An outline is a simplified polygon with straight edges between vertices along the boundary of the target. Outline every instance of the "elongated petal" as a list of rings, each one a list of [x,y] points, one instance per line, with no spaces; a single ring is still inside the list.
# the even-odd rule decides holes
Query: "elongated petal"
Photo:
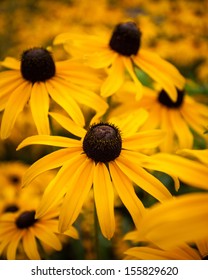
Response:
[[[6,57],[0,64],[5,67],[16,70],[20,70],[20,61],[14,58],[10,57]]]
[[[165,132],[160,130],[147,130],[149,131],[145,131],[134,134],[133,136],[127,137],[123,140],[122,146],[124,149],[137,150],[147,149],[154,148],[158,147],[158,146],[164,139]]]
[[[208,149],[199,150],[195,149],[181,149],[183,150],[179,150],[178,149],[177,154],[190,157],[193,157],[197,159],[203,163],[207,165],[208,165]]]
[[[106,49],[104,50],[102,50],[99,52],[96,51],[96,53],[90,54],[88,54],[84,55],[85,63],[91,67],[98,69],[109,67],[113,62],[115,58],[117,55],[116,53],[110,50]]]
[[[169,200],[162,204],[157,204],[152,207],[146,214],[142,220],[140,230],[140,234],[145,236],[149,240],[154,243],[158,246],[164,249],[174,248],[175,247],[181,245],[185,242],[195,242],[193,241],[206,238],[208,233],[208,222],[207,218],[208,214],[208,194],[202,193],[191,193],[193,194],[182,195],[175,198]]]
[[[167,154],[163,153],[160,153],[153,155],[142,164],[147,168],[167,173],[171,176],[172,175],[189,185],[192,186],[199,188],[208,189],[208,168],[204,165],[198,162],[188,159],[182,157],[177,155]]]
[[[33,234],[35,236],[41,241],[58,251],[62,249],[62,245],[59,239],[56,234],[53,233],[47,226],[47,221],[44,221],[42,222],[46,224],[37,223],[36,222],[35,227],[31,228],[31,231]]]
[[[15,260],[16,256],[16,252],[20,241],[24,233],[23,231],[19,231],[15,233],[14,233],[10,242],[7,249],[7,259],[10,260]]]
[[[24,250],[28,258],[32,260],[40,260],[40,256],[38,251],[36,241],[34,236],[31,232],[30,228],[29,228],[23,237],[22,241]]]
[[[144,247],[140,246],[142,247],[134,247],[129,249],[125,251],[125,254],[133,257],[139,260],[167,260],[175,259],[173,254],[167,252],[159,249],[148,247]]]
[[[116,162],[117,162],[117,164],[123,172],[125,174],[134,182],[141,188],[150,194],[158,200],[162,202],[168,199],[168,198],[172,198],[170,193],[164,185],[157,179],[141,167],[140,168],[140,163],[138,159],[138,163],[136,166],[128,157],[128,153],[124,153],[126,152],[124,150],[121,155]],[[135,154],[135,163],[137,159],[136,155]],[[131,156],[134,156],[133,152]]]
[[[134,59],[134,61],[138,67],[139,67],[151,77],[151,78],[159,83],[169,95],[172,100],[176,101],[177,97],[176,86],[180,89],[182,89],[185,83],[185,79],[183,77],[179,72],[173,65],[166,61],[161,58],[156,54],[148,51],[140,50],[139,54]]]
[[[61,114],[57,113],[49,113],[49,115],[55,119],[61,126],[71,133],[75,135],[80,137],[81,139],[86,134],[86,130],[78,125],[69,118]]]
[[[41,82],[40,83],[36,82],[33,86],[31,93],[30,104],[30,106],[33,118],[38,131],[38,134],[50,134],[50,129],[48,116],[49,106],[49,98],[48,93],[45,87],[45,84]]]
[[[194,137],[189,128],[187,124],[179,112],[175,111],[176,110],[171,110],[169,113],[170,118],[172,125],[174,131],[177,136],[179,143],[179,147],[182,148],[192,148],[193,144]]]
[[[75,122],[79,125],[83,127],[85,122],[83,114],[80,108],[73,98],[69,95],[70,89],[70,84],[69,82],[68,87],[64,86],[60,83],[58,78],[54,79],[46,82],[46,87],[52,99],[64,109]]]
[[[31,84],[27,82],[25,82],[19,86],[12,94],[9,99],[7,104],[2,118],[1,131],[1,138],[4,139],[8,138],[13,128],[15,122],[20,112],[22,111],[30,96],[31,90]]]
[[[94,166],[94,164],[91,160],[87,159],[80,166],[71,178],[69,187],[62,206],[60,214],[60,218],[59,228],[60,232],[64,232],[65,231],[71,226],[78,216],[81,210],[87,196],[92,186]]]
[[[120,88],[124,81],[124,65],[121,56],[117,55],[113,62],[111,67],[109,70],[108,76],[106,80],[104,82],[101,88],[101,94],[103,97],[107,97],[112,95],[114,93]]]
[[[122,57],[123,61],[124,64],[127,70],[130,75],[136,86],[135,91],[136,95],[136,99],[138,100],[142,97],[143,93],[143,88],[141,83],[138,79],[135,72],[132,63],[133,65],[133,61],[130,61],[132,60],[126,57]]]
[[[71,179],[76,171],[83,162],[85,161],[86,157],[85,155],[78,154],[75,156],[71,156],[68,160],[62,167],[59,171],[54,179],[50,182],[45,191],[36,212],[36,218],[39,218],[45,215],[54,207],[59,204],[61,198],[62,199],[63,198],[67,191],[67,190],[71,185]]]
[[[44,172],[48,170],[56,168],[61,166],[66,162],[72,157],[76,155],[81,153],[80,148],[68,148],[70,149],[65,149],[56,151],[50,154],[49,154],[35,162],[33,165],[31,165],[25,173],[22,180],[22,185],[25,186],[27,185],[39,175]]]
[[[112,177],[113,183],[120,198],[127,209],[131,215],[134,222],[136,226],[139,226],[141,217],[143,216],[144,208],[143,204],[141,202],[137,196],[131,181],[128,178],[121,170],[118,165],[116,160],[116,162],[109,163],[110,172]]]
[[[71,147],[69,148],[76,147],[80,147],[81,145],[79,140],[77,140],[61,136],[42,135],[36,135],[28,137],[21,142],[17,148],[17,150],[21,149],[26,146],[31,145],[37,144],[38,145],[49,145],[59,147]]]
[[[106,167],[103,163],[98,163],[95,168],[93,183],[94,195],[97,214],[102,233],[107,239],[111,239],[114,233],[115,229],[114,205],[114,193],[112,183],[111,181],[109,172]]]
[[[125,113],[119,116],[109,118],[109,122],[115,124],[121,131],[124,138],[134,135],[147,119],[148,118],[148,114],[146,110],[142,109],[138,109],[133,112],[129,113]]]

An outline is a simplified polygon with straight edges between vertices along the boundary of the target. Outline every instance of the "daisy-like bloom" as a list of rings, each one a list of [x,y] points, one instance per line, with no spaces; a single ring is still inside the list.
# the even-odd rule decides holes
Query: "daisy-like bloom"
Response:
[[[138,230],[128,233],[125,238],[132,240],[135,242],[146,242],[152,244],[149,248],[145,246],[130,248],[126,253],[135,257],[142,258],[153,258],[157,259],[159,258],[163,259],[167,258],[176,259],[190,258],[197,259],[206,258],[208,254],[208,241],[207,237],[208,231],[208,220],[207,222],[208,209],[207,205],[208,201],[208,194],[203,192],[204,193],[195,193],[183,195],[174,198],[167,201],[162,204],[157,203],[148,209],[140,221],[141,222]],[[198,252],[192,248],[188,248],[188,244],[197,244]]]
[[[50,113],[62,126],[81,138],[78,140],[60,136],[40,135],[32,136],[27,138],[19,145],[18,149],[31,144],[41,144],[64,147],[40,159],[31,166],[25,174],[22,185],[26,185],[44,171],[54,168],[61,167],[55,178],[51,182],[46,189],[37,212],[36,218],[41,217],[56,204],[57,199],[64,196],[63,204],[61,205],[59,229],[62,233],[75,222],[90,191],[93,185],[94,198],[97,214],[101,230],[104,236],[109,239],[113,236],[115,229],[114,206],[114,189],[118,195],[130,214],[136,226],[143,212],[143,205],[136,194],[132,181],[141,188],[161,202],[171,197],[170,193],[164,185],[150,173],[144,169],[141,163],[145,156],[140,150],[156,147],[162,140],[164,133],[158,130],[148,131],[140,133],[138,129],[147,117],[147,113],[143,110],[139,110],[133,114],[118,119],[114,118],[108,120],[108,122],[100,122],[92,124],[87,131],[77,126],[64,116],[56,113]]]
[[[115,26],[115,28],[110,36],[102,36],[84,35],[65,33],[59,35],[54,39],[54,44],[64,43],[66,49],[73,54],[73,49],[75,49],[84,59],[89,66],[96,68],[102,68],[107,69],[108,76],[101,88],[101,95],[105,97],[109,96],[116,92],[121,86],[125,79],[125,69],[127,71],[137,86],[138,97],[141,97],[142,88],[134,69],[139,68],[149,75],[154,80],[160,84],[168,94],[172,101],[176,101],[177,97],[176,87],[182,89],[185,83],[185,79],[174,66],[160,57],[156,54],[146,50],[141,49],[141,37],[142,33],[135,23],[130,21],[121,23]]]
[[[85,123],[83,114],[78,103],[84,104],[96,111],[98,116],[102,115],[108,107],[104,100],[87,87],[93,83],[98,83],[98,79],[94,72],[86,66],[70,60],[55,62],[50,52],[45,48],[34,47],[23,52],[20,61],[8,56],[1,64],[2,66],[11,69],[0,73],[0,111],[4,110],[1,126],[1,138],[4,139],[10,136],[13,127],[18,116],[28,102],[29,103],[34,121],[37,128],[38,134],[49,134],[50,130],[48,114],[50,103],[50,98],[63,108],[77,124],[83,126]]]
[[[57,251],[62,250],[62,245],[59,237],[58,228],[58,218],[57,220],[58,213],[57,208],[50,211],[39,219],[35,218],[35,208],[34,210],[31,205],[31,210],[22,210],[16,211],[9,209],[0,217],[0,255],[6,256],[7,259],[11,260],[16,259],[16,256],[20,247],[23,246],[24,253],[26,254],[27,258],[35,260],[41,259],[38,249],[39,249],[38,244],[40,243],[43,248],[47,245]],[[78,238],[77,232],[75,228],[71,227],[65,233],[65,234],[74,238]]]
[[[193,130],[200,137],[206,141],[207,137],[204,133],[206,129],[208,121],[208,106],[198,102],[192,97],[187,94],[184,90],[177,89],[177,98],[175,102],[171,100],[169,96],[165,90],[156,91],[145,87],[143,97],[136,103],[134,99],[134,89],[131,83],[127,83],[121,95],[120,100],[123,104],[115,110],[114,114],[129,110],[137,109],[141,107],[147,110],[149,114],[149,116],[147,120],[141,128],[141,130],[145,130],[159,128],[167,132],[163,141],[160,145],[160,150],[163,152],[172,152],[178,149],[192,149],[194,144],[194,137]],[[128,93],[129,101],[125,102],[127,93]],[[126,94],[125,90],[128,87]]]

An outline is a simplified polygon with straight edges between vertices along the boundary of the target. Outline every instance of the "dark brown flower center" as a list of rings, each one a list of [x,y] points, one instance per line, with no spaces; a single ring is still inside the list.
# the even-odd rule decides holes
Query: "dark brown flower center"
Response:
[[[178,93],[177,99],[174,103],[166,92],[165,90],[161,90],[158,97],[158,101],[163,105],[169,108],[180,108],[183,103],[184,97],[184,91],[182,90],[178,90],[177,88],[177,95]]]
[[[29,227],[33,225],[37,220],[36,218],[35,220],[35,211],[26,211],[22,213],[21,213],[16,220],[16,226],[20,229],[28,228]]]
[[[96,162],[101,162],[106,163],[115,160],[120,154],[122,147],[122,141],[119,129],[113,125],[108,123],[99,123],[91,126],[85,136],[83,142],[83,149],[87,156]]]
[[[127,22],[125,23],[121,23],[116,26],[114,30],[111,38],[109,44],[110,48],[118,53],[123,55],[126,56],[136,55],[137,54],[140,47],[141,41],[141,33],[140,31],[134,22]]]
[[[54,61],[50,52],[43,48],[31,48],[31,49],[24,51],[21,58],[21,71],[23,78],[33,83],[38,82],[45,81],[51,78],[55,75],[55,65]]]
[[[11,212],[13,213],[18,211],[19,209],[19,207],[15,204],[9,204],[11,205],[7,205],[4,209],[3,211],[4,213]]]

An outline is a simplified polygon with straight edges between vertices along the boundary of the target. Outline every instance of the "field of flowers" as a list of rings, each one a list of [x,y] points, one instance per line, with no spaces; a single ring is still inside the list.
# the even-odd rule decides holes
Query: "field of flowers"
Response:
[[[208,2],[204,0],[153,0],[101,0],[97,2],[81,0],[25,0],[21,1],[3,0],[0,7],[0,220],[0,259],[16,260],[93,260],[97,259],[116,260],[132,259],[153,260],[208,259],[208,67],[208,29],[207,18]]]

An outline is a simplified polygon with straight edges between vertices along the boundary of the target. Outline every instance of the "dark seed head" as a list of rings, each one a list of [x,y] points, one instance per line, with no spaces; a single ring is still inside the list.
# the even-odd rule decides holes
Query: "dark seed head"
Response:
[[[207,255],[203,257],[202,260],[208,260],[208,255]]]
[[[122,141],[120,133],[118,128],[111,124],[107,123],[99,123],[91,126],[86,134],[84,139],[83,142],[83,149],[87,156],[96,162],[101,162],[106,163],[115,160],[120,154],[122,147]]]
[[[45,81],[51,78],[55,75],[55,65],[54,61],[50,52],[43,48],[31,48],[31,49],[24,51],[21,58],[21,71],[23,78],[33,83],[38,82]]]
[[[134,22],[127,22],[125,23],[121,23],[116,26],[113,32],[112,36],[110,40],[109,45],[111,49],[122,55],[127,56],[135,55],[137,54],[140,47],[141,41],[141,33],[140,31]]]
[[[35,218],[35,211],[24,211],[26,212],[21,213],[16,220],[16,226],[20,229],[28,228],[29,227],[33,225],[37,220]]]
[[[18,211],[19,209],[19,207],[15,204],[9,204],[11,205],[7,205],[4,209],[3,212],[5,213],[12,212],[13,213]]]
[[[182,90],[178,90],[177,88],[177,95],[178,93],[177,100],[174,102],[172,101],[169,96],[166,92],[165,90],[161,90],[158,97],[158,101],[163,105],[169,108],[180,108],[183,103],[184,97],[184,91]]]

